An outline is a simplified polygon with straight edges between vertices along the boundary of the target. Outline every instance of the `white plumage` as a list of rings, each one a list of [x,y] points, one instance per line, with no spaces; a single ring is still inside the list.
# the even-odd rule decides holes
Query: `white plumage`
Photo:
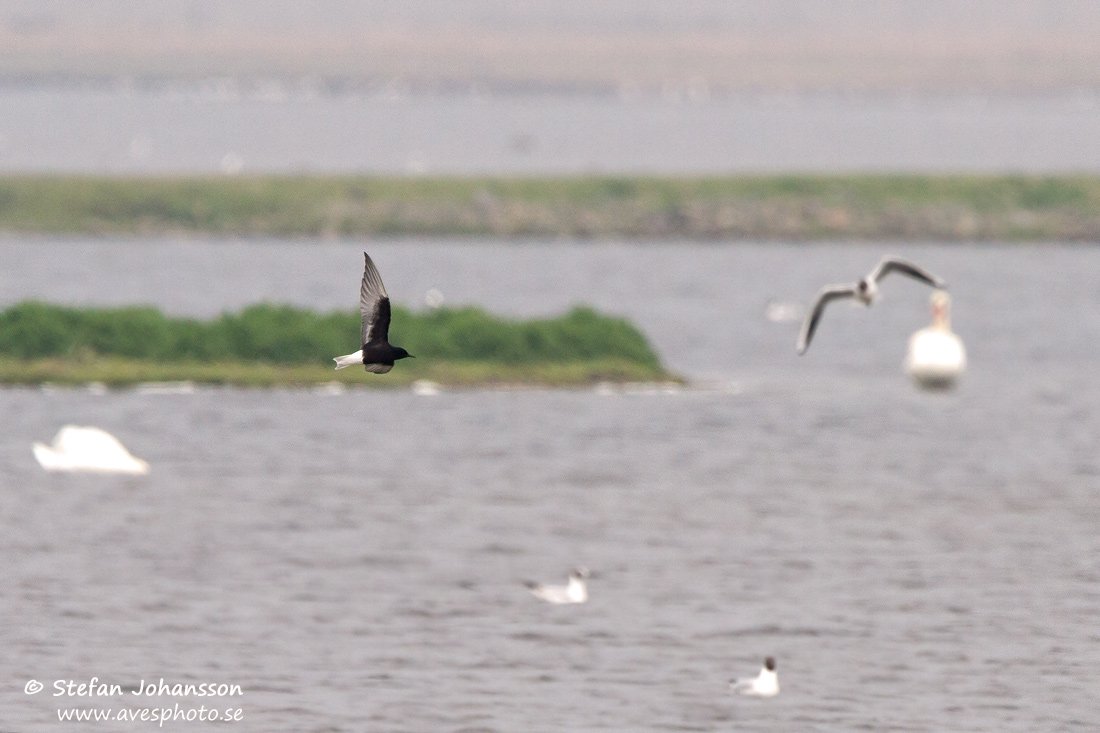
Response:
[[[535,597],[552,604],[565,604],[586,603],[588,596],[585,580],[590,576],[589,571],[584,567],[575,569],[570,573],[568,585],[549,585],[531,582],[526,582],[527,586]]]
[[[768,697],[778,694],[779,690],[775,659],[771,657],[767,657],[761,670],[757,677],[731,680],[730,687],[735,693],[746,695]]]
[[[99,428],[65,425],[59,432],[50,447],[37,441],[31,446],[35,457],[43,468],[50,471],[84,471],[110,473],[145,474],[149,469],[148,463],[135,457],[113,436]]]
[[[931,297],[933,324],[914,333],[909,340],[905,369],[919,386],[930,389],[944,389],[953,387],[966,368],[966,355],[962,340],[950,329],[950,296],[945,292],[937,289]]]
[[[350,366],[363,364],[363,351],[360,350],[352,354],[335,357],[334,360],[336,363],[336,370],[342,369]]]

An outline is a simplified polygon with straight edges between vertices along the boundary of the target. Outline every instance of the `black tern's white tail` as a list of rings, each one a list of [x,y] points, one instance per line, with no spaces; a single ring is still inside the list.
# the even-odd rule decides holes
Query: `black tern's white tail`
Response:
[[[339,370],[347,367],[359,364],[363,364],[363,352],[361,350],[351,354],[334,358],[336,365],[335,369]]]

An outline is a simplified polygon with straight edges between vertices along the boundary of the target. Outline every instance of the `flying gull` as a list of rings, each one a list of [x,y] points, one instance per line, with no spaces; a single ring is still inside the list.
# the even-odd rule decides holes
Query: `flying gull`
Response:
[[[334,358],[337,370],[357,364],[363,364],[366,371],[379,374],[387,373],[392,369],[396,360],[413,357],[404,348],[391,346],[387,340],[391,316],[390,301],[378,272],[370,256],[364,253],[365,265],[360,294],[360,309],[362,318],[361,333],[362,349],[354,353]]]
[[[878,282],[893,271],[904,274],[939,289],[946,289],[946,284],[943,280],[912,263],[893,257],[886,257],[865,277],[857,283],[851,284],[826,286],[818,295],[803,325],[799,338],[797,348],[800,355],[806,352],[826,305],[831,301],[846,298],[852,298],[866,306],[870,306],[879,294]]]

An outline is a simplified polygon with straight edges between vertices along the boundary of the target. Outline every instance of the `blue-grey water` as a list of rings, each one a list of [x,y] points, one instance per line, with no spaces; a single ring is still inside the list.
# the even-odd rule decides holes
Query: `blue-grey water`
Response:
[[[97,174],[250,173],[494,174],[834,172],[838,171],[1033,172],[1100,171],[1100,95],[1089,91],[1045,94],[930,94],[752,93],[712,96],[705,87],[671,87],[659,96],[624,88],[619,95],[577,94],[415,94],[396,84],[361,94],[334,94],[295,84],[242,85],[229,79],[200,86],[156,88],[0,87],[0,172],[76,172]]]
[[[57,722],[58,707],[217,706],[244,709],[240,730],[287,731],[851,731],[978,731],[1095,730],[1100,642],[1100,405],[1100,290],[1094,251],[1065,246],[890,246],[948,279],[954,295],[954,326],[969,350],[970,369],[954,393],[916,391],[900,370],[906,338],[927,322],[927,289],[901,278],[884,282],[885,299],[872,308],[832,307],[806,357],[793,353],[797,324],[767,321],[767,301],[804,302],[825,282],[850,279],[868,270],[886,247],[592,243],[180,241],[7,238],[0,242],[0,307],[28,297],[78,304],[154,303],[176,314],[209,315],[263,298],[323,308],[354,308],[362,249],[370,249],[394,300],[417,306],[434,287],[451,303],[475,302],[511,314],[549,314],[582,300],[632,318],[694,386],[676,391],[458,391],[427,398],[410,392],[199,389],[189,394],[0,389],[0,570],[1,731],[76,730]],[[147,477],[50,476],[36,465],[29,446],[71,423],[106,428],[153,467]],[[52,681],[94,677],[125,686],[151,680],[240,683],[241,698],[52,698]],[[596,570],[586,606],[550,607],[531,598],[520,581],[561,579],[577,563]],[[765,654],[778,658],[781,694],[765,701],[730,696],[728,678],[755,674]],[[174,723],[167,730],[229,730],[226,724]],[[48,687],[33,697],[23,692],[32,677]],[[126,730],[155,730],[155,723],[128,723]]]

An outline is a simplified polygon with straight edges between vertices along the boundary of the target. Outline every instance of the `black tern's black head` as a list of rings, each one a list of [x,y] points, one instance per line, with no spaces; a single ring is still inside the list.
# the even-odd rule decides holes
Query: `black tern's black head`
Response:
[[[416,358],[407,352],[404,348],[398,347],[393,347],[393,359],[397,360],[405,358]]]
[[[765,659],[764,664],[765,668],[770,671],[775,671],[776,667],[776,663],[774,658],[769,656]]]

